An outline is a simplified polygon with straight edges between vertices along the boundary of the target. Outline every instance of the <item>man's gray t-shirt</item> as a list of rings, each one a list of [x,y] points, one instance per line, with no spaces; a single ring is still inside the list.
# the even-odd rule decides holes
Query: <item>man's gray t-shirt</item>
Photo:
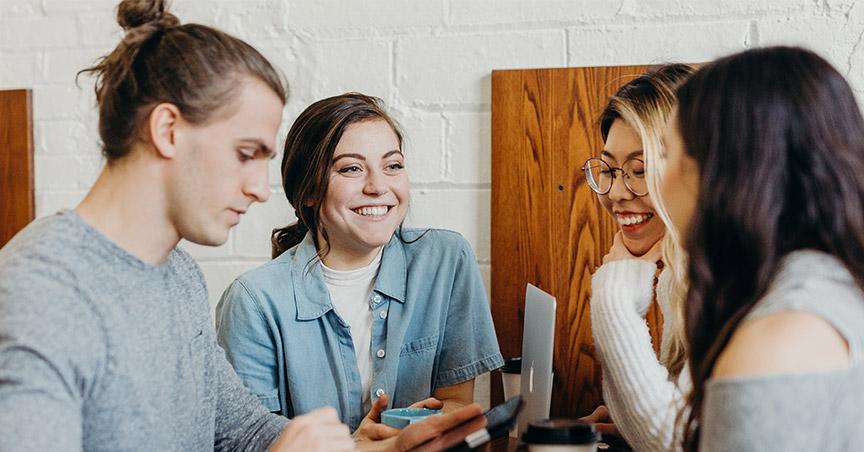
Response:
[[[269,413],[243,386],[216,343],[210,316],[206,285],[197,264],[182,250],[174,249],[164,264],[152,266],[130,255],[82,220],[73,210],[35,221],[0,250],[0,451],[118,451],[141,450],[177,451],[266,449],[278,435],[288,420]]]

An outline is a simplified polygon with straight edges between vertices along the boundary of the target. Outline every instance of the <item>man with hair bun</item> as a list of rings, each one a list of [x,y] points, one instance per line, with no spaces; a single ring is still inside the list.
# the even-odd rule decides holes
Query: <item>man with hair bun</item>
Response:
[[[165,0],[122,0],[116,15],[126,34],[116,48],[86,72],[95,74],[102,150],[107,162],[93,187],[75,210],[65,210],[31,223],[0,251],[0,451],[254,450],[353,451],[355,444],[331,407],[289,420],[269,412],[243,386],[215,341],[204,278],[194,260],[176,245],[182,238],[203,245],[221,245],[250,204],[269,199],[268,168],[287,95],[282,79],[266,59],[245,42],[205,25],[183,24],[166,10]],[[479,408],[475,405],[407,428],[396,438],[361,445],[382,450],[406,450],[422,444],[430,448],[483,424]]]

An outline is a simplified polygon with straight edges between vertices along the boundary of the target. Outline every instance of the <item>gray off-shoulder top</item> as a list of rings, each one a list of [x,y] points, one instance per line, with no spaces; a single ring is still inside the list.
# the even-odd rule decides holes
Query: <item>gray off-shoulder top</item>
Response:
[[[707,382],[700,435],[700,451],[864,451],[864,337],[864,295],[851,275],[840,261],[828,254],[807,250],[792,253],[785,258],[781,269],[768,292],[747,316],[745,321],[788,310],[800,310],[817,315],[829,322],[848,342],[852,364],[851,368],[838,371],[738,378],[711,379]]]

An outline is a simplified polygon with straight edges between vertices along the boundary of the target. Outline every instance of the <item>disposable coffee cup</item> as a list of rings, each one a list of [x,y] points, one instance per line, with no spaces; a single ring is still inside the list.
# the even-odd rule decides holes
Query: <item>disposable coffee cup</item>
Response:
[[[594,425],[580,422],[574,419],[548,419],[529,423],[522,437],[522,441],[527,447],[529,452],[596,452],[600,435],[595,429]]]
[[[501,368],[504,393],[505,400],[508,400],[515,396],[520,394],[521,376],[521,357],[516,357],[505,360],[505,365]]]
[[[505,360],[505,364],[501,369],[504,395],[504,399],[508,400],[520,394],[521,390],[521,357],[516,357]],[[518,438],[518,433],[517,428],[514,423],[514,427],[510,431],[509,437]]]

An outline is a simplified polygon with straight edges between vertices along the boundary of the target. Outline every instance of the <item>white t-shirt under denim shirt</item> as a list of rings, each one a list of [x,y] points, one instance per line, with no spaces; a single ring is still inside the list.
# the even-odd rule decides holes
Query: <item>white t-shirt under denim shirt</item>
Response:
[[[330,295],[331,301],[337,313],[349,325],[363,390],[363,406],[364,412],[368,412],[371,408],[370,390],[373,377],[373,368],[371,361],[372,308],[370,304],[370,296],[380,266],[382,253],[379,251],[371,263],[361,268],[343,271],[331,269],[322,263],[323,276]]]

